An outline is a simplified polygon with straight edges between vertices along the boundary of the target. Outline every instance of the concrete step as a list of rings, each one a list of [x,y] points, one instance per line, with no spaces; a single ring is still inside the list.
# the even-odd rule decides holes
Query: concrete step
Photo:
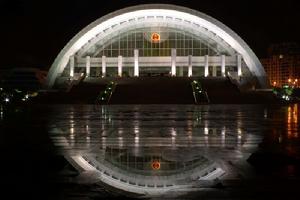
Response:
[[[192,94],[191,79],[187,78],[165,77],[143,77],[131,79],[127,82],[123,80],[119,82],[114,93],[113,94],[111,99],[110,104],[164,104],[193,104],[194,102],[193,96]]]

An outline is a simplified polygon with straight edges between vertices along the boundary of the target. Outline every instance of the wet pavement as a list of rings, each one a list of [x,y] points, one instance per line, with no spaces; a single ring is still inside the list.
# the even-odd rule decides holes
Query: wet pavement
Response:
[[[5,174],[1,187],[21,193],[10,193],[16,195],[23,194],[32,198],[57,199],[121,199],[125,196],[129,198],[136,197],[176,199],[233,199],[274,198],[281,199],[289,195],[298,194],[300,149],[298,113],[299,104],[282,106],[248,105],[116,105],[105,106],[85,105],[73,105],[37,106],[29,110],[15,113],[2,113],[0,121],[1,139],[0,143],[4,158],[1,170]]]

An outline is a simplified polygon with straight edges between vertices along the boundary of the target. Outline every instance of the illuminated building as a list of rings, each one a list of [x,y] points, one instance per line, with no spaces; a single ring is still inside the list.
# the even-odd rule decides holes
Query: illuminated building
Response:
[[[229,74],[238,79],[242,77],[255,77],[259,85],[263,88],[268,86],[265,72],[260,62],[254,53],[242,39],[229,28],[217,20],[198,11],[183,7],[171,5],[159,4],[146,4],[127,8],[116,11],[100,18],[89,25],[77,34],[64,48],[57,57],[51,67],[48,74],[47,81],[48,86],[52,87],[58,79],[74,79],[84,73],[86,78],[109,77],[120,77],[125,76],[133,77],[157,74],[167,76],[223,77]]]
[[[269,58],[260,59],[264,67],[268,77],[271,85],[278,87],[282,87],[283,85],[287,84],[291,86],[298,87],[300,86],[299,82],[300,80],[300,52],[296,44],[287,43],[289,44],[284,44],[272,45],[269,49]]]

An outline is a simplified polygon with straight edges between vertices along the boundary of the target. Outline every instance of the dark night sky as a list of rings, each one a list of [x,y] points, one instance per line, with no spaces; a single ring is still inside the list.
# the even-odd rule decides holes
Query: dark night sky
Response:
[[[167,3],[180,5],[192,8],[205,13],[219,20],[232,29],[243,38],[260,58],[266,55],[266,50],[270,43],[287,42],[295,42],[300,43],[300,2],[296,0],[267,1],[263,0],[241,0],[237,1],[223,0],[196,0],[192,1],[184,0],[180,1],[162,0],[158,1],[116,0],[63,0],[59,1],[51,0],[48,1],[44,0],[35,1],[31,0],[0,0],[1,48],[1,68],[18,67],[30,67],[49,68],[58,53],[71,38],[87,25],[98,18],[115,10],[129,6],[145,3]]]

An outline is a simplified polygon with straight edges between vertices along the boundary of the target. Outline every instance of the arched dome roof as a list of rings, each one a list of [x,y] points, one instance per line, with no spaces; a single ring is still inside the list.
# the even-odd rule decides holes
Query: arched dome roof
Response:
[[[69,41],[56,58],[49,71],[47,78],[47,84],[50,88],[53,86],[57,77],[64,69],[68,64],[70,56],[77,54],[81,55],[89,49],[93,45],[107,35],[125,29],[136,26],[140,23],[163,23],[167,26],[168,24],[187,29],[191,32],[205,34],[219,42],[220,44],[225,45],[242,56],[251,73],[256,76],[262,89],[263,88],[268,86],[265,72],[259,60],[249,47],[236,33],[219,21],[205,14],[195,10],[179,6],[164,4],[146,4],[126,8],[116,11],[104,16],[93,22],[82,30],[74,37]]]

